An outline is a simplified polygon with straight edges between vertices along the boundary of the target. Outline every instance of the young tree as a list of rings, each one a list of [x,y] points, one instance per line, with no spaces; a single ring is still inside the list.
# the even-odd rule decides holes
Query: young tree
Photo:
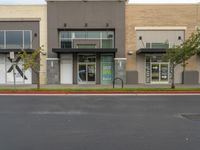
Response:
[[[31,68],[32,71],[36,74],[37,78],[37,89],[40,89],[40,54],[43,52],[42,47],[38,47],[40,48],[36,49],[31,53],[30,54],[25,51],[26,50],[22,50],[18,53],[19,57],[24,61],[23,67],[25,71],[26,70],[30,68]]]
[[[182,64],[183,68],[183,71],[185,71],[185,68],[188,63],[187,62],[191,57],[199,53],[200,51],[200,31],[198,28],[197,31],[191,34],[191,36],[185,41],[184,41],[181,45],[175,46],[172,48],[167,50],[165,56],[164,54],[164,59],[166,59],[170,60],[172,72],[171,80],[171,88],[175,88],[174,80],[175,76],[174,77],[175,71],[175,67],[180,64]]]

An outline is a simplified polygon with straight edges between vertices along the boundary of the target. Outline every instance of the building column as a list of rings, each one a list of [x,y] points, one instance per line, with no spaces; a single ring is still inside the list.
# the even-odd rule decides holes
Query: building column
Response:
[[[77,66],[78,62],[77,53],[73,53],[73,84],[78,84],[77,80],[78,76],[78,71],[77,73],[78,67]]]
[[[115,78],[118,78],[122,79],[125,84],[126,82],[126,62],[127,58],[116,58],[114,59],[115,61]],[[120,83],[118,79],[116,82],[116,83]]]
[[[59,58],[47,58],[47,84],[60,84],[60,63]]]

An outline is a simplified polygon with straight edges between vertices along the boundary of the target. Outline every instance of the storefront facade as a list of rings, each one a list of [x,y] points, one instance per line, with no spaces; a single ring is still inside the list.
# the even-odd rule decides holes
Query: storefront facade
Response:
[[[18,21],[14,20],[16,21],[0,21],[0,29],[1,27],[0,34],[0,71],[1,73],[0,84],[13,84],[14,80],[13,75],[14,68],[13,67],[13,63],[16,63],[15,72],[16,84],[30,84],[35,83],[36,78],[34,73],[33,73],[31,69],[25,70],[23,68],[23,62],[20,57],[17,56],[17,54],[20,50],[24,49],[29,53],[33,52],[33,48],[35,48],[39,46],[39,42],[38,37],[34,37],[33,34],[38,35],[39,33],[39,21]],[[14,52],[15,54],[15,58],[14,60],[10,58],[10,52]],[[35,38],[34,40],[33,42],[33,38]]]
[[[166,50],[182,43],[200,26],[200,6],[197,4],[163,5],[159,4],[155,5],[145,5],[129,4],[124,0],[86,0],[88,1],[78,0],[74,1],[70,0],[47,0],[47,5],[0,6],[0,84],[13,84],[13,74],[12,61],[9,54],[12,50],[16,53],[22,49],[26,49],[28,53],[43,45],[44,52],[40,56],[40,78],[41,84],[93,84],[110,85],[115,78],[121,78],[126,84],[167,84],[171,83],[171,68],[169,60],[163,60],[163,54],[165,54]],[[196,84],[200,83],[200,56],[193,56],[188,62],[186,69],[183,73],[183,66],[178,65],[175,70],[175,83]],[[34,84],[36,81],[36,77],[30,69],[26,71],[23,68],[23,64],[22,60],[16,58],[17,64],[17,69],[16,76],[17,84]]]
[[[24,70],[23,65],[24,62],[17,56],[18,52],[24,49],[28,53],[33,53],[34,49],[38,48],[43,45],[44,52],[46,52],[46,12],[46,5],[1,5],[0,8],[0,75],[0,85],[13,84],[14,80],[13,69],[13,63],[16,63],[15,72],[16,84],[35,84],[37,80],[36,75],[31,69]],[[45,55],[40,55],[41,60],[39,64],[41,64],[40,71],[41,69],[40,76],[40,80],[42,84],[46,84],[46,60]],[[10,52],[15,52],[15,58],[13,59],[10,58]]]
[[[166,52],[166,50],[175,46],[179,45],[185,41],[196,29],[199,25],[199,13],[200,8],[198,4],[184,4],[176,5],[170,4],[166,5],[159,4],[155,5],[139,4],[132,5],[128,4],[126,7],[126,47],[127,69],[127,84],[171,84],[171,71],[170,60],[166,60],[162,57]],[[200,80],[199,81],[200,76],[199,73],[200,69],[199,64],[200,59],[199,56],[194,56],[186,63],[188,63],[184,71],[182,65],[176,66],[175,71],[175,83],[194,84],[199,84]]]
[[[70,0],[60,1],[55,0],[53,1],[47,1],[48,31],[48,49],[47,70],[48,74],[47,79],[48,84],[104,84],[102,85],[112,84],[113,80],[116,76],[120,76],[120,78],[126,78],[125,73],[125,61],[117,58],[125,58],[124,48],[125,50],[125,23],[124,19],[125,13],[125,1],[115,1],[111,0],[105,1],[106,0],[94,1],[91,0],[85,1],[80,0],[76,1],[68,1]],[[116,67],[124,70],[121,74],[116,74]]]

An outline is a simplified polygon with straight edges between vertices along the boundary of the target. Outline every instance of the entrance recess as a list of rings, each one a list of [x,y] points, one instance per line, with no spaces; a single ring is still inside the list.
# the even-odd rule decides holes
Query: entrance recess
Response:
[[[85,84],[89,83],[94,84],[96,83],[96,55],[82,54],[80,55],[78,55],[78,83],[81,84]]]
[[[156,63],[158,62],[154,63],[152,61],[151,66],[151,83],[169,83],[169,63]]]

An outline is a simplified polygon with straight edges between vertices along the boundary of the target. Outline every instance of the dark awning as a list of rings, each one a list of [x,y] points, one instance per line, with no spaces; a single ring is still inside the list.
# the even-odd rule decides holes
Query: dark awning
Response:
[[[15,52],[16,53],[21,51],[22,49],[0,49],[0,53],[7,54],[5,53]],[[34,50],[35,49],[24,49],[27,53],[32,53]]]
[[[87,49],[89,48],[85,49],[87,48],[53,48],[52,51],[56,53],[75,53],[79,52],[84,53],[113,53],[117,52],[117,49],[115,48],[95,48],[89,49],[91,48]]]
[[[136,53],[138,54],[145,53],[166,53],[166,49],[158,48],[142,48],[138,50],[137,51]]]

